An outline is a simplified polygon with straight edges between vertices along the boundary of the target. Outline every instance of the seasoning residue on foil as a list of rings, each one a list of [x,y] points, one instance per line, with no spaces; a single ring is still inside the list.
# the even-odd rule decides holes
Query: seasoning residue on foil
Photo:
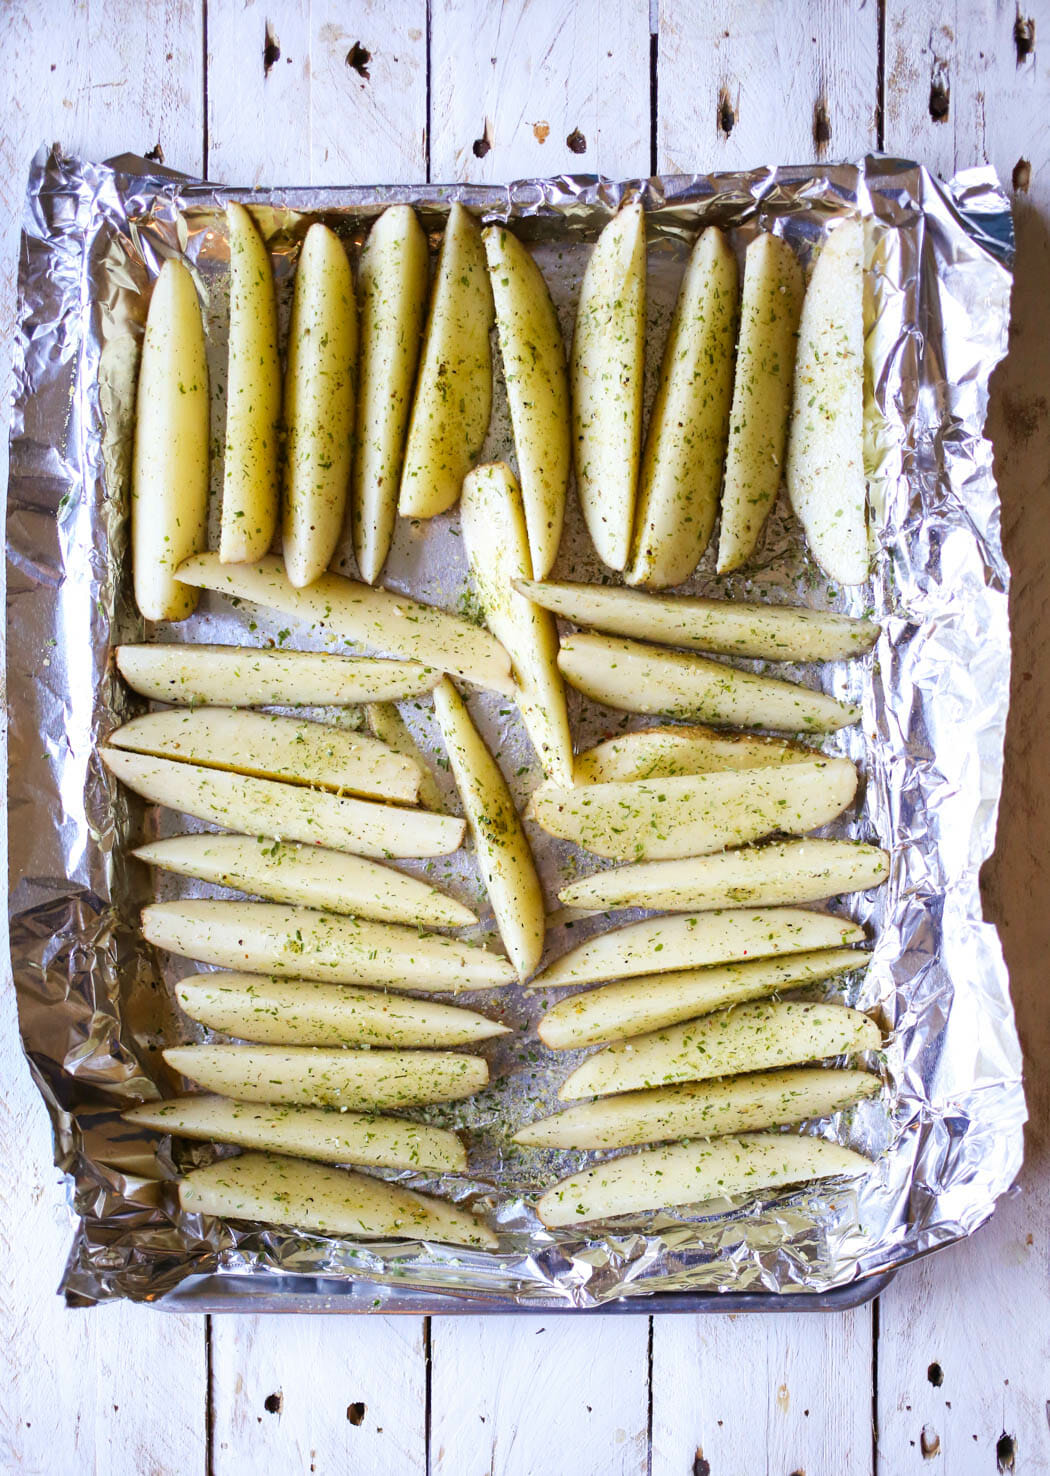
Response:
[[[32,167],[23,240],[8,527],[11,945],[24,1045],[55,1126],[57,1163],[69,1174],[79,1227],[63,1285],[70,1300],[161,1299],[202,1271],[242,1288],[250,1271],[279,1295],[285,1273],[351,1281],[387,1308],[406,1292],[579,1308],[642,1292],[825,1291],[892,1267],[979,1227],[1020,1166],[1024,1109],[1018,1046],[998,937],[982,916],[977,873],[994,844],[1009,677],[1006,581],[990,445],[982,438],[989,375],[1006,348],[1012,238],[1008,204],[990,169],[969,170],[945,187],[910,162],[872,156],[858,164],[613,183],[569,176],[509,186],[242,191],[191,182],[130,157],[102,167],[42,151]],[[588,245],[625,197],[644,201],[649,229],[648,402],[686,253],[700,225],[719,223],[740,252],[759,229],[781,233],[805,261],[834,216],[861,211],[868,241],[869,488],[879,550],[872,585],[848,593],[831,587],[807,557],[794,522],[778,506],[750,570],[718,579],[709,550],[689,591],[873,614],[884,631],[871,658],[819,669],[834,696],[863,703],[863,722],[826,745],[861,764],[864,799],[843,832],[893,849],[892,877],[883,889],[846,900],[876,940],[870,968],[838,994],[874,1014],[884,1031],[883,1093],[834,1123],[835,1136],[878,1159],[868,1179],[617,1222],[610,1230],[544,1231],[528,1204],[583,1155],[515,1148],[508,1134],[554,1107],[558,1083],[579,1057],[545,1051],[531,1028],[545,1001],[509,988],[493,1010],[520,1029],[487,1048],[494,1084],[465,1107],[426,1115],[465,1124],[473,1178],[389,1175],[475,1204],[501,1233],[498,1254],[407,1243],[356,1243],[284,1230],[236,1228],[179,1212],[172,1176],[215,1151],[141,1134],[119,1118],[123,1107],[176,1089],[159,1050],[200,1031],[178,1018],[170,985],[194,966],[156,954],[139,939],[136,914],[148,897],[216,891],[148,873],[127,854],[135,838],[195,828],[122,792],[100,767],[95,745],[135,709],[112,672],[111,646],[146,635],[129,595],[125,510],[135,374],[148,283],[168,254],[183,254],[206,302],[215,446],[220,448],[228,257],[223,202],[249,196],[270,242],[285,320],[297,251],[308,223],[323,216],[356,251],[376,213],[393,201],[414,203],[434,241],[453,198],[493,220],[509,219],[537,253],[568,335]],[[384,580],[390,587],[471,615],[474,605],[454,512],[424,525],[401,520]],[[158,629],[159,638],[323,647],[323,634],[208,595],[188,627]],[[540,776],[512,704],[478,693],[470,706],[522,802]],[[492,920],[469,853],[413,866],[482,912],[477,937],[492,936]],[[592,579],[601,574],[573,506],[553,578]],[[577,747],[638,723],[569,694]],[[579,852],[532,831],[551,911]],[[424,703],[402,707],[415,736],[435,764],[443,750]],[[512,455],[505,398],[499,388],[484,459]],[[602,924],[561,918],[548,937],[552,957]],[[363,714],[349,709],[316,715],[359,726]],[[450,807],[456,795],[442,767],[435,769]]]

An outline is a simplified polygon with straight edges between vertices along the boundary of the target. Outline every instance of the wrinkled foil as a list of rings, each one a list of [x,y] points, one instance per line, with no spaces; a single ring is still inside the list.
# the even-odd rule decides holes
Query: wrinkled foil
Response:
[[[25,1052],[53,1120],[56,1151],[79,1223],[62,1289],[74,1304],[123,1297],[171,1306],[202,1280],[231,1306],[322,1305],[332,1308],[594,1307],[653,1293],[745,1306],[753,1293],[799,1293],[796,1304],[834,1305],[910,1259],[969,1234],[986,1220],[1020,1168],[1025,1112],[1019,1050],[998,935],[982,918],[978,873],[994,844],[1010,666],[1007,583],[990,446],[983,437],[989,374],[1006,349],[1012,234],[1008,203],[990,169],[969,170],[943,186],[913,162],[871,156],[862,163],[630,181],[567,177],[487,187],[224,190],[128,157],[102,167],[53,151],[39,153],[30,176],[22,249],[8,525],[11,950]],[[499,1252],[470,1252],[418,1242],[367,1242],[225,1223],[180,1212],[173,1178],[217,1151],[129,1129],[120,1110],[179,1088],[158,1054],[165,1045],[208,1034],[178,1017],[171,984],[196,966],[157,954],[136,933],[137,909],[152,895],[224,895],[216,889],[150,874],[127,854],[135,839],[194,828],[123,793],[98,762],[97,743],[141,706],[115,679],[109,654],[116,643],[148,637],[323,646],[319,634],[208,595],[188,625],[147,630],[131,602],[125,516],[135,373],[148,285],[165,257],[180,253],[194,271],[206,309],[213,386],[216,488],[221,480],[223,349],[228,306],[224,200],[250,197],[273,254],[283,314],[304,229],[322,216],[357,250],[377,212],[394,201],[414,203],[435,246],[450,201],[460,199],[488,220],[510,220],[539,257],[568,335],[588,245],[624,198],[642,198],[649,226],[649,400],[686,252],[700,226],[718,222],[740,253],[758,229],[782,233],[806,261],[836,217],[860,211],[868,236],[868,469],[877,557],[868,589],[835,590],[812,564],[782,503],[775,511],[757,562],[747,573],[717,578],[709,552],[690,590],[875,614],[883,633],[871,658],[787,673],[863,704],[863,722],[825,745],[858,761],[864,777],[857,811],[829,832],[877,840],[893,850],[886,887],[829,904],[865,922],[874,940],[871,967],[835,992],[880,1020],[886,1047],[867,1063],[884,1077],[882,1097],[808,1130],[835,1136],[877,1159],[868,1178],[550,1233],[529,1208],[537,1193],[586,1156],[514,1148],[513,1128],[554,1108],[557,1086],[578,1057],[546,1051],[531,1028],[545,1001],[514,988],[469,1000],[522,1028],[485,1048],[495,1081],[479,1098],[426,1114],[466,1129],[473,1177],[388,1176],[471,1203],[502,1233]],[[393,588],[469,613],[471,596],[455,511],[428,524],[400,522],[385,581]],[[540,776],[513,706],[478,692],[471,709],[522,800]],[[532,835],[552,914],[548,959],[605,923],[557,913],[556,889],[585,857],[534,829]],[[495,932],[471,854],[410,864],[480,910],[479,938]],[[555,577],[602,577],[574,501]],[[578,747],[640,724],[569,694]],[[505,397],[499,384],[485,458],[513,455]],[[403,704],[403,714],[434,763],[442,751],[426,704]],[[345,709],[315,715],[357,727],[363,714]],[[450,808],[457,802],[446,772],[436,769]]]

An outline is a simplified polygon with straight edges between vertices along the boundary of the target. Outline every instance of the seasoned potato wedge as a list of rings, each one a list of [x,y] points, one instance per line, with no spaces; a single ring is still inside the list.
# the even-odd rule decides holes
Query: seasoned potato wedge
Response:
[[[132,853],[146,864],[272,900],[383,921],[426,927],[462,927],[478,921],[470,909],[422,880],[364,858],[317,846],[250,836],[201,833],[147,843]]]
[[[779,830],[799,835],[829,822],[852,802],[858,775],[849,759],[821,757],[812,761],[660,779],[588,785],[568,790],[546,785],[534,792],[525,815],[549,833],[571,841],[596,854],[620,860],[655,860],[693,856],[752,841]]]
[[[428,810],[442,812],[447,809],[443,796],[428,762],[425,758],[400,715],[395,703],[367,703],[366,713],[369,726],[375,737],[397,753],[411,760],[421,772],[418,794],[419,803]]]
[[[681,583],[692,574],[712,535],[727,443],[737,317],[738,270],[735,257],[722,232],[713,226],[703,230],[693,249],[685,271],[669,333],[642,462],[632,556],[626,575],[629,583],[663,587]]]
[[[573,781],[573,753],[564,686],[558,664],[558,635],[554,617],[517,592],[512,582],[532,567],[521,491],[510,469],[503,463],[477,467],[462,483],[461,526],[472,577],[490,629],[509,654],[518,689],[515,695],[523,720],[546,775],[568,785]]]
[[[397,1117],[255,1103],[200,1093],[136,1107],[123,1114],[125,1121],[173,1136],[232,1144],[243,1148],[294,1155],[329,1163],[460,1172],[467,1168],[466,1153],[457,1135],[447,1130]]]
[[[316,221],[305,234],[297,268],[288,339],[283,413],[286,431],[283,528],[282,543],[288,579],[297,589],[311,584],[327,569],[342,531],[352,462],[358,329],[356,302],[350,264],[340,239],[324,224]]]
[[[867,496],[863,452],[864,343],[863,310],[863,224],[859,219],[839,223],[818,256],[802,308],[795,371],[794,395],[786,464],[787,489],[794,511],[802,524],[813,557],[828,576],[848,586],[862,583],[868,578],[869,554],[866,515]]]
[[[299,590],[290,583],[279,560],[270,556],[251,566],[222,566],[213,554],[203,554],[179,566],[178,580],[290,615],[329,639],[360,644],[461,677],[466,681],[513,696],[509,657],[489,631],[481,630],[466,620],[385,589],[374,589],[338,575],[324,575],[308,589]],[[388,700],[404,694],[376,691],[365,700]]]
[[[570,362],[576,483],[583,514],[595,549],[609,568],[624,570],[630,554],[641,448],[646,310],[645,220],[641,204],[632,202],[604,228],[590,256],[580,290]]]
[[[843,946],[864,939],[864,929],[844,918],[799,908],[733,910],[649,918],[598,934],[564,954],[533,981],[533,990],[600,982],[652,973],[655,964],[662,973],[704,966]]]
[[[163,264],[150,298],[139,370],[131,483],[131,537],[134,593],[139,612],[148,620],[180,620],[193,613],[198,597],[174,578],[179,564],[206,545],[209,484],[209,384],[203,324],[194,281],[186,266],[172,257]]]
[[[318,1045],[422,1046],[453,1047],[507,1033],[507,1028],[469,1009],[397,995],[378,989],[297,979],[285,980],[245,973],[209,972],[179,981],[175,993],[183,1012],[212,1029],[246,1040],[271,1044]]]
[[[851,842],[811,838],[724,851],[715,855],[644,863],[601,872],[569,885],[558,894],[564,906],[599,909],[638,907],[672,911],[701,910],[713,907],[807,902],[874,887],[885,881],[889,871],[889,855],[878,847]]]
[[[359,381],[357,404],[356,452],[353,469],[351,506],[354,550],[361,575],[367,584],[376,584],[389,550],[395,520],[406,433],[421,342],[429,269],[427,240],[411,206],[393,204],[374,223],[360,255],[358,285],[361,300]]]
[[[694,1204],[829,1177],[858,1177],[870,1171],[870,1161],[863,1156],[820,1138],[769,1132],[664,1147],[601,1162],[558,1183],[541,1198],[536,1208],[544,1225],[555,1228],[668,1207]]]
[[[527,1146],[563,1149],[611,1149],[685,1138],[711,1138],[826,1117],[880,1091],[880,1080],[866,1071],[800,1068],[790,1070],[754,1073],[701,1083],[687,1083],[600,1098],[527,1125],[514,1135],[514,1141]]]
[[[410,804],[416,803],[421,775],[417,765],[371,738],[339,727],[268,714],[214,706],[187,710],[171,709],[148,713],[121,726],[106,741],[116,747],[150,755],[192,761],[211,767]]]
[[[459,848],[465,828],[461,820],[313,789],[105,747],[99,754],[104,764],[122,782],[144,798],[215,825],[251,835],[299,841],[380,859],[447,854]]]
[[[480,947],[414,929],[279,904],[197,899],[151,904],[142,911],[142,927],[145,940],[171,952],[209,964],[272,976],[297,977],[333,983],[392,986],[412,991],[445,992],[492,987],[511,982],[514,972],[505,959]]]
[[[572,1049],[642,1034],[694,1018],[717,1009],[785,992],[868,967],[871,954],[853,949],[824,947],[816,951],[761,958],[718,966],[695,967],[667,973],[648,973],[563,998],[549,1009],[537,1027],[540,1038],[552,1049]]]
[[[842,1005],[787,1001],[759,1001],[740,1005],[608,1046],[588,1058],[564,1081],[558,1096],[566,1100],[766,1070],[879,1048],[882,1038],[878,1026],[868,1016]]]
[[[565,351],[556,311],[542,273],[525,246],[503,225],[493,225],[482,232],[488,265],[527,527],[530,577],[545,578],[556,558],[561,536],[571,458],[570,407]]]
[[[434,702],[453,773],[474,840],[477,859],[503,940],[520,979],[524,979],[537,967],[543,951],[545,932],[545,902],[530,849],[501,770],[472,723],[465,706],[447,678],[435,689]]]
[[[429,518],[448,510],[458,499],[462,482],[485,439],[491,414],[492,374],[489,333],[494,321],[493,301],[479,227],[464,206],[455,203],[450,207],[436,269],[409,426],[400,486],[399,511],[404,517]]]
[[[456,1206],[398,1185],[337,1168],[273,1154],[247,1153],[191,1171],[179,1184],[180,1202],[184,1212],[255,1221],[356,1238],[401,1237],[492,1249],[498,1240],[479,1219]]]
[[[247,208],[231,201],[226,208],[230,261],[230,314],[228,348],[224,471],[220,542],[221,562],[252,562],[266,554],[276,531],[279,507],[278,453],[281,410],[281,382],[276,295],[270,256]]]
[[[676,725],[650,728],[613,737],[575,756],[574,777],[577,785],[671,777],[729,770],[767,767],[787,763],[812,761],[822,756],[818,750],[782,739],[726,732],[696,725]]]
[[[859,722],[860,708],[793,683],[750,673],[700,656],[618,638],[589,634],[575,634],[562,640],[558,664],[567,681],[592,699],[622,711],[699,719],[709,723],[760,727],[790,732],[827,732]]]
[[[764,232],[753,240],[746,251],[740,325],[726,461],[717,567],[720,574],[745,564],[755,549],[783,477],[785,447],[790,412],[797,333],[804,291],[804,275],[795,254],[786,241]]]

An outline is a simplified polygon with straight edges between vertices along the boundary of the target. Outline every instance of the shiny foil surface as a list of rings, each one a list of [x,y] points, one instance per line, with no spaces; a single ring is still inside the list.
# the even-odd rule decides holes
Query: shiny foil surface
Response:
[[[11,950],[25,1052],[50,1113],[78,1227],[62,1290],[76,1304],[121,1297],[173,1305],[200,1279],[251,1306],[281,1306],[304,1285],[329,1308],[592,1307],[649,1293],[706,1294],[792,1293],[814,1301],[968,1234],[986,1220],[1020,1168],[1025,1113],[1020,1056],[999,938],[982,916],[978,872],[994,845],[1009,687],[1008,583],[990,444],[983,438],[989,374],[1006,349],[1012,234],[1008,203],[990,169],[970,170],[943,186],[915,163],[877,156],[850,164],[621,182],[569,177],[489,186],[243,190],[190,181],[136,158],[92,165],[51,150],[33,161],[23,234],[8,524]],[[759,229],[782,233],[806,262],[835,217],[860,211],[867,231],[868,468],[875,556],[872,584],[846,592],[830,586],[809,558],[782,497],[750,569],[716,578],[713,542],[688,590],[876,615],[883,633],[868,658],[781,672],[863,704],[863,722],[824,744],[861,765],[860,799],[827,833],[876,840],[893,852],[888,885],[827,904],[864,922],[874,942],[870,969],[837,984],[833,996],[872,1012],[885,1032],[881,1096],[809,1131],[832,1134],[876,1159],[869,1177],[551,1233],[530,1209],[538,1192],[587,1161],[585,1154],[518,1149],[508,1139],[518,1126],[555,1109],[557,1086],[580,1056],[547,1051],[534,1035],[545,998],[513,988],[463,998],[520,1028],[485,1046],[494,1083],[474,1100],[425,1113],[465,1129],[472,1176],[387,1175],[470,1203],[501,1232],[499,1252],[474,1252],[416,1242],[360,1242],[181,1214],[173,1179],[217,1150],[130,1129],[121,1109],[179,1089],[159,1050],[208,1033],[179,1016],[171,985],[197,966],[155,953],[137,935],[138,909],[153,896],[224,894],[145,869],[128,852],[142,838],[200,828],[124,793],[97,760],[98,742],[144,704],[123,690],[110,661],[113,645],[148,638],[324,647],[324,633],[209,594],[183,626],[146,629],[131,600],[126,511],[136,368],[149,285],[166,256],[180,253],[193,270],[206,309],[213,392],[214,489],[220,487],[228,258],[222,208],[229,197],[250,201],[273,256],[284,323],[298,249],[308,224],[321,217],[338,229],[355,259],[370,223],[387,203],[413,203],[435,247],[450,200],[460,199],[487,221],[509,220],[538,256],[570,339],[575,298],[591,242],[622,200],[642,198],[649,225],[648,404],[686,254],[699,227],[719,223],[739,254]],[[455,511],[429,523],[400,522],[383,580],[389,587],[468,614],[474,606]],[[600,863],[530,827],[552,917],[547,961],[608,922],[558,914],[557,887]],[[470,707],[522,803],[541,776],[512,703],[475,691]],[[407,865],[476,907],[482,924],[466,936],[496,938],[472,852]],[[572,493],[555,578],[601,578]],[[577,748],[643,723],[569,694]],[[453,809],[458,807],[428,702],[401,706]],[[484,459],[513,455],[497,351],[495,407]],[[358,727],[364,715],[347,709],[310,714]]]

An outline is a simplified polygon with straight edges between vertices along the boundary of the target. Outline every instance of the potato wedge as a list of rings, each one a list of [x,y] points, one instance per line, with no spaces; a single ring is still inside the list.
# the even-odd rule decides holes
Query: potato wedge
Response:
[[[174,578],[176,569],[187,558],[206,546],[209,485],[209,384],[203,323],[193,278],[183,262],[171,257],[163,264],[151,294],[139,368],[131,484],[131,542],[135,600],[141,614],[148,620],[181,620],[193,612],[198,597]]]
[[[567,785],[573,783],[573,752],[564,685],[558,665],[558,634],[554,617],[517,592],[512,582],[531,568],[531,561],[521,490],[505,462],[475,468],[462,483],[461,529],[473,579],[488,625],[509,655],[518,687],[515,698],[531,740],[547,776]]]
[[[750,658],[798,662],[840,660],[866,653],[878,638],[880,626],[868,620],[796,606],[763,604],[651,593],[612,586],[520,580],[515,587],[535,603],[579,625],[590,626],[604,632],[702,652]]]
[[[581,1104],[520,1129],[512,1140],[527,1146],[561,1149],[611,1149],[685,1138],[711,1138],[826,1117],[879,1092],[880,1079],[865,1071],[798,1067],[790,1070],[749,1074],[701,1083],[689,1083],[610,1096]]]
[[[360,644],[458,676],[463,680],[513,696],[509,657],[488,630],[481,630],[467,620],[384,589],[374,589],[338,575],[324,575],[307,590],[297,590],[288,580],[279,560],[270,556],[251,566],[221,566],[214,554],[202,554],[179,567],[178,580],[289,614],[329,639]],[[375,692],[366,700],[388,700],[400,694]]]
[[[369,737],[338,727],[273,714],[218,707],[208,707],[186,710],[170,709],[148,713],[127,723],[108,736],[109,745],[145,754],[200,763],[204,766],[410,804],[416,803],[421,775],[417,765]]]
[[[725,470],[717,564],[718,573],[737,569],[751,557],[760,537],[783,476],[798,327],[804,293],[804,273],[791,247],[782,238],[763,232],[750,243],[745,258],[741,314]]]
[[[416,662],[351,657],[308,651],[230,646],[165,644],[119,645],[115,654],[117,668],[128,685],[147,698],[175,704],[231,704],[241,706],[351,705],[369,699],[399,698],[420,695],[432,689],[441,672]]]
[[[426,927],[463,927],[478,921],[470,909],[422,880],[364,858],[316,846],[250,836],[201,833],[154,841],[138,848],[132,853],[146,864],[272,900],[377,920]]]
[[[878,1049],[882,1040],[878,1026],[866,1015],[842,1005],[769,1000],[743,1004],[611,1045],[589,1057],[566,1080],[558,1092],[562,1101],[765,1070]]]
[[[298,841],[380,859],[448,854],[458,848],[466,828],[460,820],[288,784],[105,747],[100,753],[103,763],[122,782],[144,798],[215,825],[251,835]]]
[[[187,1015],[212,1029],[249,1041],[273,1044],[308,1045],[433,1046],[443,1048],[467,1044],[507,1033],[508,1028],[469,1009],[396,995],[377,989],[296,979],[284,980],[244,973],[211,972],[180,980],[175,989],[177,1001]]]
[[[268,1105],[200,1093],[136,1107],[122,1114],[125,1121],[173,1136],[231,1144],[249,1149],[288,1154],[329,1163],[459,1172],[467,1170],[466,1150],[454,1132],[401,1118],[312,1108]]]
[[[591,253],[580,290],[570,362],[576,483],[584,518],[596,551],[608,567],[623,571],[630,555],[641,450],[646,312],[646,239],[644,213],[640,202],[625,206],[604,228]]]
[[[482,232],[494,301],[497,331],[504,372],[528,534],[529,576],[544,579],[553,565],[560,543],[571,459],[570,401],[564,344],[557,315],[543,275],[527,248],[503,225],[493,225]]]
[[[360,368],[356,414],[356,453],[353,467],[351,507],[354,551],[362,577],[370,586],[376,584],[388,553],[393,532],[409,414],[421,344],[429,271],[429,255],[426,237],[410,205],[392,205],[374,222],[359,258],[358,282],[361,304],[360,333]]]
[[[185,1212],[260,1222],[355,1238],[400,1237],[492,1249],[499,1243],[488,1227],[470,1213],[440,1199],[361,1174],[273,1154],[245,1153],[190,1172],[179,1183],[180,1205]]]
[[[462,943],[443,935],[280,904],[200,899],[151,904],[142,911],[142,927],[145,940],[174,953],[214,965],[277,977],[296,977],[338,984],[393,986],[410,991],[445,992],[493,987],[512,982],[513,971],[505,959],[478,946]]]
[[[537,1211],[545,1226],[555,1228],[663,1208],[695,1204],[824,1178],[858,1177],[870,1171],[870,1161],[859,1154],[821,1138],[778,1133],[744,1135],[664,1147],[601,1162],[558,1183],[538,1200]]]
[[[600,635],[576,634],[562,640],[558,664],[565,679],[591,699],[622,711],[699,719],[709,723],[759,727],[789,732],[826,733],[860,721],[860,708],[796,684],[747,672],[697,655],[661,649],[647,644]]]
[[[649,918],[598,934],[564,954],[533,981],[532,990],[609,981],[652,973],[655,966],[661,973],[763,957],[839,947],[864,939],[864,929],[845,918],[803,909],[779,908],[775,909],[743,909]]]
[[[880,886],[889,874],[889,855],[878,847],[846,841],[809,838],[727,851],[710,856],[643,863],[598,873],[569,885],[558,894],[564,906],[599,909],[635,907],[673,911],[701,910],[716,907],[807,902]]]
[[[798,340],[793,401],[786,465],[786,483],[791,504],[803,527],[812,556],[829,577],[847,585],[861,584],[868,578],[869,550],[866,516],[867,497],[863,451],[864,348],[863,305],[863,223],[850,219],[835,227],[817,259],[803,305]]]
[[[395,703],[367,703],[366,714],[369,726],[375,737],[397,753],[413,761],[421,773],[417,800],[425,809],[438,812],[446,812],[447,808],[441,791],[430,766],[400,715]]]
[[[676,725],[650,728],[613,737],[575,756],[574,779],[577,785],[672,777],[735,769],[769,767],[781,764],[812,761],[822,756],[819,750],[782,739],[724,732],[696,725]]]
[[[545,945],[545,901],[529,845],[517,816],[515,804],[498,765],[475,728],[465,706],[447,677],[435,688],[434,703],[452,770],[474,840],[477,860],[503,941],[520,980],[525,978],[537,968]]]
[[[644,974],[565,997],[549,1009],[537,1027],[539,1036],[552,1050],[574,1049],[651,1032],[728,1006],[775,995],[868,967],[871,954],[853,949],[824,947],[816,951],[753,959],[725,965],[683,969],[677,972]]]
[[[175,1071],[209,1090],[240,1099],[280,1104],[347,1108],[362,1111],[457,1100],[470,1096],[488,1083],[488,1068],[484,1058],[453,1052],[418,1050],[329,1049],[289,1046],[208,1044],[173,1047],[163,1051],[164,1060]]]
[[[777,831],[800,834],[830,822],[850,804],[856,791],[857,773],[849,759],[822,757],[806,762],[624,783],[594,784],[568,790],[545,786],[533,792],[525,815],[549,833],[571,841],[596,854],[627,862],[688,857],[750,842]]]
[[[326,226],[318,221],[307,230],[297,266],[287,350],[283,414],[286,433],[282,544],[288,579],[297,589],[310,585],[327,569],[342,532],[353,452],[358,323],[352,272],[342,241]]]
[[[279,505],[278,459],[282,393],[275,284],[269,254],[247,208],[231,200],[225,207],[230,258],[230,311],[227,376],[224,474],[219,558],[224,563],[253,562],[267,553],[277,528]]]
[[[435,274],[409,424],[399,494],[399,512],[404,517],[429,518],[448,510],[458,500],[463,479],[484,443],[492,408],[492,372],[489,333],[494,321],[493,299],[479,227],[465,207],[453,202],[448,215]]]
[[[668,337],[642,461],[631,560],[625,576],[629,583],[661,587],[678,584],[690,577],[710,539],[716,515],[728,434],[737,320],[738,269],[734,254],[720,230],[712,225],[700,233],[686,267]]]

